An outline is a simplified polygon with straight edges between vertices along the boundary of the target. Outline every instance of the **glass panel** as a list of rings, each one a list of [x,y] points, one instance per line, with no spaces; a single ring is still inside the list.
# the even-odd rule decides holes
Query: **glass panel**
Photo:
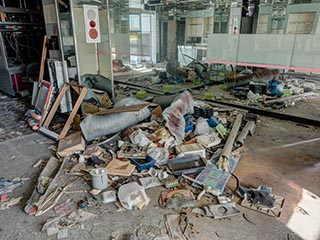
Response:
[[[112,54],[112,59],[115,60],[117,59],[120,60],[125,64],[130,64],[130,43],[129,39],[130,35],[128,34],[111,34]]]
[[[74,38],[76,49],[77,61],[77,65],[79,78],[79,82],[81,83],[83,75],[88,74],[94,74],[100,75],[108,79],[102,81],[111,81],[111,83],[98,82],[100,86],[105,86],[102,88],[110,88],[106,86],[111,86],[112,96],[114,96],[113,82],[113,78],[111,64],[111,55],[109,34],[107,5],[103,4],[98,4],[98,8],[100,29],[98,31],[100,30],[101,41],[98,43],[88,43],[87,41],[85,28],[84,11],[83,5],[80,1],[79,3],[72,4],[72,12],[74,28]],[[95,3],[97,1],[91,1]],[[91,5],[97,5],[96,3]]]
[[[233,62],[233,63],[237,61],[237,57],[239,36],[237,33],[236,35],[230,34],[209,34],[208,46],[210,46],[207,51],[207,61],[212,62],[222,63],[224,62],[228,63],[229,62]]]
[[[294,47],[292,66],[295,67],[301,67],[300,71],[313,71],[315,70],[311,68],[317,68],[319,72],[320,70],[320,46],[319,35],[306,35],[300,34],[296,36],[295,49]],[[310,68],[309,70],[307,69]]]
[[[83,8],[81,7],[74,7],[73,11],[74,21],[74,26],[76,46],[77,50],[78,70],[80,77],[84,74],[97,74],[98,72],[97,66],[98,67],[96,51],[95,46],[95,44],[89,43],[86,42],[86,38],[84,24],[84,19]],[[100,23],[101,25],[101,20]]]
[[[240,34],[240,40],[238,56],[238,62],[252,63],[274,65],[290,66],[291,58],[293,47],[294,41],[294,37],[289,35],[282,35],[262,34],[258,34],[254,35],[250,34]]]

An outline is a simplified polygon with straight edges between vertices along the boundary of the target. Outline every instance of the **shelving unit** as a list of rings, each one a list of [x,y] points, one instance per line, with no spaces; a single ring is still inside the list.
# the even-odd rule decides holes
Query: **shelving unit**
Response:
[[[25,90],[32,90],[32,82],[35,76],[31,76],[29,69],[29,65],[32,64],[36,66],[37,62],[40,62],[41,56],[40,56],[44,34],[43,15],[39,1],[28,1],[2,0],[0,3],[0,82],[0,90],[10,95],[14,95]],[[33,75],[37,74],[37,70],[31,71]],[[28,74],[26,73],[28,69]]]

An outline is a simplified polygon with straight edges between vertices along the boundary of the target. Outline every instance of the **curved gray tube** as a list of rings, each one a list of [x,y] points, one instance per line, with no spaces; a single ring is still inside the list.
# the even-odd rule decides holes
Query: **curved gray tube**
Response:
[[[116,133],[125,129],[135,124],[136,124],[150,116],[150,111],[147,107],[137,112],[127,112],[119,113],[104,115],[93,115],[91,114],[86,117],[80,124],[81,129],[84,136],[87,141],[90,141],[103,136]],[[137,105],[143,103],[143,101],[127,98],[129,99],[123,99],[114,105],[118,107],[133,105]]]
[[[245,140],[248,134],[250,133],[251,137],[252,136],[255,129],[255,122],[253,121],[248,121],[245,126],[242,130],[240,134],[234,143],[234,146],[237,147],[242,147]]]

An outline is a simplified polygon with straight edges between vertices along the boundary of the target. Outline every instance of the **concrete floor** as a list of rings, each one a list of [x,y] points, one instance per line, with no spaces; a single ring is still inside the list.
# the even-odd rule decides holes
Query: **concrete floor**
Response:
[[[299,239],[316,240],[320,239],[320,149],[320,128],[299,125],[292,123],[263,117],[258,125],[254,136],[248,138],[245,144],[245,151],[235,172],[242,185],[255,187],[262,183],[272,187],[274,194],[285,197],[285,204],[281,217],[276,219],[239,206],[239,210],[253,223],[246,221],[242,214],[229,219],[217,220],[189,215],[189,221],[194,224],[194,233],[191,239],[253,239],[269,240],[274,239]],[[47,237],[41,230],[42,225],[50,216],[54,216],[53,211],[39,217],[28,216],[23,211],[24,204],[33,188],[40,170],[31,166],[40,159],[50,157],[50,144],[45,144],[46,138],[37,133],[29,135],[25,135],[0,143],[0,176],[11,179],[15,177],[31,177],[22,187],[15,190],[12,196],[24,196],[21,204],[0,212],[0,239],[6,240],[45,239],[56,239],[56,236]],[[88,210],[99,214],[96,218],[70,229],[68,239],[116,239],[117,235],[134,233],[139,236],[138,239],[155,239],[164,229],[164,215],[174,213],[165,209],[161,209],[158,204],[159,193],[163,189],[159,187],[147,190],[152,202],[141,211],[127,212],[117,212],[117,208],[112,204],[104,205],[95,209]],[[66,197],[81,198],[72,194]]]

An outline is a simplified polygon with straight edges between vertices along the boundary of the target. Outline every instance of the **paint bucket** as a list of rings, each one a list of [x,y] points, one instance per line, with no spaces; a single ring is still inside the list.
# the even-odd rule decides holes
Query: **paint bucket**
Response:
[[[103,168],[98,168],[90,171],[90,175],[92,176],[92,185],[93,189],[95,189],[102,190],[107,188],[108,186],[108,182],[107,169]]]

